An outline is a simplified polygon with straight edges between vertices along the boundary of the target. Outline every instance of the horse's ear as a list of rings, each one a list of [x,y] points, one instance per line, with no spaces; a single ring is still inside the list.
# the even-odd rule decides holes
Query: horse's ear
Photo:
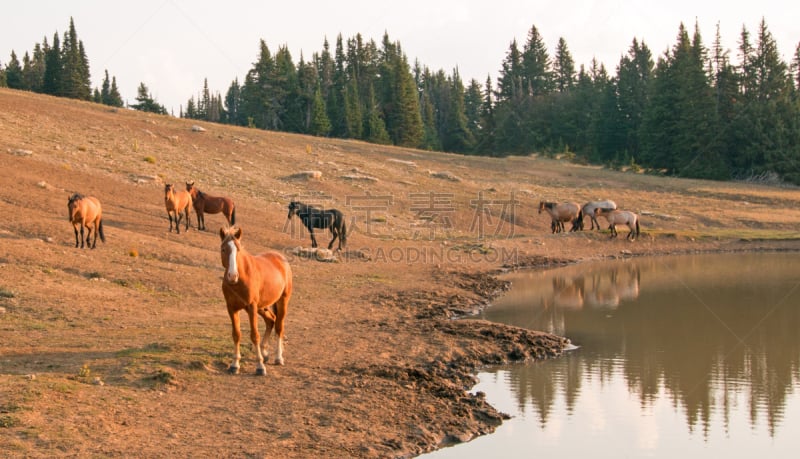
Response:
[[[226,233],[224,228],[220,227],[219,232],[219,233],[221,240],[224,240],[226,236]]]
[[[234,236],[237,240],[241,239],[242,233],[242,229],[238,227],[236,227],[234,232]]]

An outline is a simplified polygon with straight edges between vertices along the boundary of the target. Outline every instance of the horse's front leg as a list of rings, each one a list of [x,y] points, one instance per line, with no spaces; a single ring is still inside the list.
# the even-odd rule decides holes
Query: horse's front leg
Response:
[[[80,231],[80,248],[84,248],[84,228],[83,224],[81,224]]]
[[[79,240],[78,229],[77,225],[73,224],[73,226],[75,237],[75,248],[78,248],[79,246]]]
[[[170,225],[169,228],[169,232],[172,232],[173,226],[173,220],[172,213],[168,211],[168,217]]]
[[[256,375],[261,376],[266,376],[266,369],[264,365],[264,361],[261,349],[261,344],[257,324],[258,323],[257,316],[257,307],[254,303],[247,307],[247,311],[250,324],[250,336],[252,344],[256,351],[257,362],[256,363]]]
[[[328,246],[328,250],[332,250],[333,245],[338,236],[338,234],[337,232],[332,230],[332,233],[333,237],[330,242]],[[338,248],[341,249],[341,247]]]
[[[232,337],[234,345],[234,359],[228,369],[229,373],[234,374],[238,374],[240,366],[240,361],[241,357],[240,350],[240,346],[241,334],[239,316],[238,311],[234,312],[229,309],[229,314],[232,326]]]

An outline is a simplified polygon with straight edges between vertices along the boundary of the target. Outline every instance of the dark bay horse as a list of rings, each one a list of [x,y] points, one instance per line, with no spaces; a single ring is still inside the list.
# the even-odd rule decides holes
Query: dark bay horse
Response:
[[[205,230],[204,213],[214,214],[223,213],[230,227],[235,224],[235,207],[232,198],[212,196],[197,189],[193,182],[186,182],[186,191],[190,193],[197,219],[198,230]]]
[[[565,231],[564,222],[572,222],[572,226],[570,232],[576,231],[579,227],[583,217],[581,209],[576,203],[570,202],[558,203],[541,201],[539,204],[538,214],[545,210],[551,217],[551,229],[553,233],[556,233]]]
[[[75,235],[75,248],[79,246],[78,228],[80,225],[80,248],[84,248],[84,227],[87,232],[85,239],[86,248],[95,248],[98,235],[103,242],[105,242],[102,220],[102,210],[100,202],[97,198],[90,196],[84,196],[75,192],[68,200],[69,221],[72,223]],[[90,245],[90,240],[92,233],[90,225],[94,224],[94,241]]]
[[[270,251],[254,256],[243,249],[241,242],[242,232],[241,228],[220,228],[219,233],[221,240],[221,260],[225,270],[222,283],[222,288],[231,322],[235,354],[233,363],[229,366],[229,371],[235,374],[239,372],[241,334],[239,312],[244,309],[247,313],[250,325],[250,336],[257,355],[256,375],[266,375],[264,363],[268,358],[268,345],[273,326],[277,337],[274,363],[283,366],[284,321],[292,291],[292,271],[285,257],[278,252]],[[260,340],[257,324],[257,314],[263,318],[266,325],[264,335]]]
[[[346,244],[346,224],[342,212],[336,209],[324,209],[304,204],[298,201],[291,201],[288,208],[289,210],[287,218],[291,219],[292,215],[297,215],[309,231],[312,243],[312,247],[317,248],[317,243],[313,228],[328,229],[332,232],[333,237],[328,246],[328,250],[332,249],[335,240],[339,237],[338,250],[341,250]]]
[[[186,191],[176,191],[172,184],[165,184],[165,205],[170,223],[169,231],[172,232],[173,220],[174,215],[175,228],[177,233],[180,234],[179,224],[183,214],[185,214],[186,221],[184,230],[188,231],[190,222],[189,216],[190,208],[192,205],[192,199],[190,194]]]

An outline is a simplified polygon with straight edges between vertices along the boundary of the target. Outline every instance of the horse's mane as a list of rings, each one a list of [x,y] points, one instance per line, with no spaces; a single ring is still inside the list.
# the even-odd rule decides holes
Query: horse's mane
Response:
[[[75,201],[83,199],[85,197],[81,194],[79,193],[75,193],[69,198],[68,202],[71,203],[75,202]]]

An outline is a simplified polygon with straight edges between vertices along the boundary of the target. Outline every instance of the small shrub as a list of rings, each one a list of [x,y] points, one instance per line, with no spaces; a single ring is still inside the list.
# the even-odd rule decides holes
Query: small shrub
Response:
[[[144,161],[151,164],[155,164],[156,162],[156,158],[152,156],[148,155],[143,158]]]
[[[14,298],[15,294],[9,290],[6,289],[2,287],[0,287],[0,298]]]
[[[85,379],[90,377],[91,375],[91,370],[88,365],[89,364],[84,364],[80,369],[78,373],[78,376]]]
[[[130,257],[137,258],[139,255],[138,251],[135,249],[131,249],[127,252]]]

